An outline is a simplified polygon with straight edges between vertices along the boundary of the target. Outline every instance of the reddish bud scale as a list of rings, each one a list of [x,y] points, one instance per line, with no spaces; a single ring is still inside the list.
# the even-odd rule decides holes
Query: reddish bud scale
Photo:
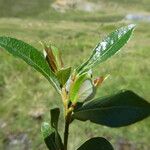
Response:
[[[101,85],[105,78],[103,77],[97,77],[94,81],[94,86],[97,87]]]

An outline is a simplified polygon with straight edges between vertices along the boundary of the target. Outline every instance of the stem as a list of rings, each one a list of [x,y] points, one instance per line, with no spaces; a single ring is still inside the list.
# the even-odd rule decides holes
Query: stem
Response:
[[[68,107],[68,101],[69,103],[68,99],[68,95],[65,88],[62,89],[62,94],[61,94],[64,106],[64,110],[65,122],[64,137],[64,146],[63,150],[67,150],[68,141],[69,131],[69,126],[71,122],[71,118],[72,112],[74,108],[71,106],[72,107]]]
[[[64,138],[64,150],[67,150],[68,141],[69,131],[69,126],[70,124],[72,111],[70,110],[67,114],[65,118],[65,125]]]

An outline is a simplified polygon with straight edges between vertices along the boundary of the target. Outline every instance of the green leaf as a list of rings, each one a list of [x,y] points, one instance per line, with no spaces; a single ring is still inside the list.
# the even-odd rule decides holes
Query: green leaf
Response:
[[[60,112],[60,109],[59,108],[55,108],[50,110],[51,120],[51,127],[55,129],[55,142],[59,150],[63,148],[63,144],[60,136],[58,132],[58,124]]]
[[[51,129],[51,125],[50,127],[49,123],[45,122],[43,122],[41,127],[41,131],[43,135],[43,138],[46,138],[47,137],[55,131],[52,127]]]
[[[102,62],[106,60],[113,55],[121,48],[126,44],[130,37],[135,27],[134,23],[129,25],[124,27],[122,27],[108,35],[105,39],[102,40],[102,42],[98,43],[96,47],[94,49],[92,54],[88,60],[76,69],[77,72],[80,73],[84,72],[95,66],[97,64]]]
[[[49,150],[57,150],[57,146],[55,140],[55,129],[51,128],[49,124],[45,122],[44,122],[41,127],[41,132],[42,132],[45,143],[47,146]]]
[[[55,133],[55,140],[57,147],[58,150],[63,150],[63,146],[64,148],[62,141],[62,140],[58,132],[56,130]]]
[[[62,68],[63,66],[62,58],[61,57],[61,53],[59,49],[53,45],[50,46],[50,47],[52,51],[56,61],[56,65],[58,69],[58,70]]]
[[[104,138],[100,137],[94,137],[96,138],[92,138],[87,141],[76,150],[113,150],[113,148],[111,144]]]
[[[49,123],[45,122],[44,122],[41,127],[41,132],[42,132],[45,143],[47,146],[49,150],[59,150],[57,149],[62,150],[63,148],[63,146],[61,138],[58,132],[52,127],[51,127]]]
[[[55,88],[59,93],[60,91],[60,85],[58,80],[54,73],[50,70],[49,66],[42,53],[40,52],[35,48],[20,40],[15,39],[10,37],[0,37],[0,47],[1,47],[5,49],[10,53],[22,59],[28,64],[35,68],[38,71],[42,73]]]
[[[94,90],[94,88],[91,80],[87,72],[77,77],[76,78],[73,82],[74,82],[71,86],[69,92],[69,99],[72,101],[70,102],[76,103],[78,99],[79,100],[84,100],[91,96],[93,94]],[[88,87],[85,88],[85,86],[88,82]]]
[[[96,99],[83,104],[78,108],[74,111],[73,118],[76,119],[83,121],[90,120],[91,122],[99,124],[104,125],[111,127],[120,127],[132,124],[145,118],[149,116],[150,116],[150,103],[149,103],[142,98],[131,91],[122,91],[114,95],[106,97],[107,98],[98,98]]]
[[[57,72],[59,70],[63,68],[63,63],[61,55],[61,52],[57,49],[59,48],[54,47],[56,46],[50,45],[50,46],[45,43],[42,43],[44,47],[44,49],[46,53],[46,58],[49,64],[49,65],[53,72]]]
[[[84,81],[81,85],[79,89],[78,95],[78,99],[77,97],[78,101],[82,102],[80,101],[86,101],[90,100],[95,96],[96,90],[93,84],[91,79],[88,79]]]
[[[58,124],[60,112],[60,109],[59,108],[55,108],[50,110],[51,120],[51,126],[57,130],[58,130]]]
[[[58,79],[61,84],[61,86],[65,85],[65,84],[69,78],[71,73],[71,67],[67,67],[69,68],[64,68],[60,70],[56,73],[56,75]]]

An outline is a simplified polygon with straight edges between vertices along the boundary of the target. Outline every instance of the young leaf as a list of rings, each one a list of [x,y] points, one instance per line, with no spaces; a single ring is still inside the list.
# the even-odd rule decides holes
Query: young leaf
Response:
[[[52,45],[48,46],[45,44],[44,45],[44,49],[46,53],[46,58],[50,66],[50,68],[54,71],[52,72],[56,72],[63,68],[63,62],[61,57],[61,53],[56,47]]]
[[[19,57],[25,61],[25,62],[33,67],[38,71],[42,73],[55,88],[59,93],[60,91],[60,85],[58,80],[54,73],[50,70],[49,66],[41,52],[40,52],[35,48],[20,40],[15,39],[10,37],[0,37],[0,47],[1,47],[7,50],[7,51],[15,56]]]
[[[73,118],[76,119],[83,121],[90,120],[90,121],[98,124],[105,125],[111,127],[120,127],[132,124],[145,118],[149,116],[150,116],[150,103],[149,103],[142,98],[131,91],[121,91],[120,93],[104,98],[98,98],[96,99],[83,104],[82,105],[80,104],[81,107],[80,107],[74,111]]]
[[[70,76],[71,71],[71,67],[67,67],[69,68],[64,68],[60,70],[56,73],[56,75],[58,79],[61,84],[62,87],[65,83],[66,83]]]
[[[112,146],[105,138],[101,137],[94,137],[96,138],[92,138],[87,141],[76,150],[113,150],[113,147]]]
[[[59,71],[63,66],[63,63],[61,55],[61,51],[56,47],[52,45],[49,47],[51,48],[56,61],[56,64]]]
[[[75,102],[77,99],[78,92],[81,85],[84,81],[84,80],[88,78],[86,76],[88,75],[85,73],[83,74],[75,79],[74,80],[69,90],[69,97],[71,101],[71,102]]]
[[[86,101],[90,100],[95,96],[96,90],[91,80],[89,79],[88,79],[84,81],[81,85],[79,89],[78,95],[78,99],[77,97],[78,101],[82,102],[80,101]]]
[[[69,97],[70,97],[71,102],[75,103],[79,100],[82,101],[87,99],[91,97],[91,96],[94,92],[94,87],[92,82],[87,73],[85,73],[76,78],[71,88],[70,89]]]
[[[95,66],[97,64],[102,62],[106,60],[113,55],[122,47],[126,44],[130,37],[135,27],[134,23],[129,25],[124,27],[122,27],[108,35],[102,42],[98,43],[96,47],[94,49],[92,54],[88,60],[76,69],[77,72],[80,73],[84,72]]]

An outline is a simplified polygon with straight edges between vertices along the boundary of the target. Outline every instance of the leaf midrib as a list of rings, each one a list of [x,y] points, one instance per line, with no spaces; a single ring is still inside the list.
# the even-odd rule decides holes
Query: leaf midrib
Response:
[[[105,107],[97,108],[91,109],[93,108],[89,109],[86,109],[73,112],[75,113],[73,114],[78,113],[79,113],[91,111],[95,111],[98,110],[98,111],[112,109],[120,109],[124,108],[122,109],[127,108],[138,109],[142,109],[140,108],[144,109],[146,109],[142,107],[136,106],[131,106],[133,107],[129,106],[113,106],[111,107],[107,107],[103,108]],[[147,109],[148,109],[150,108],[145,108]]]
[[[31,50],[30,49],[29,56],[28,58],[25,54],[24,56],[22,52],[21,54],[17,49],[17,53],[19,53],[18,56],[21,55],[19,56],[25,57],[23,58],[27,60],[27,61],[32,63],[32,65],[34,65],[46,75],[46,78],[54,84],[56,89],[59,91],[61,90],[59,89],[58,89],[56,84],[54,83],[56,82],[52,82],[54,81],[50,79],[49,75],[44,69],[40,67],[35,63],[34,64],[34,60],[33,62],[30,56],[30,54]],[[14,52],[14,48],[11,47],[7,45],[2,42],[1,43],[2,45],[8,47],[9,49],[12,48]],[[35,49],[35,48],[34,47],[34,49]],[[29,58],[30,58],[30,59],[29,60]]]

